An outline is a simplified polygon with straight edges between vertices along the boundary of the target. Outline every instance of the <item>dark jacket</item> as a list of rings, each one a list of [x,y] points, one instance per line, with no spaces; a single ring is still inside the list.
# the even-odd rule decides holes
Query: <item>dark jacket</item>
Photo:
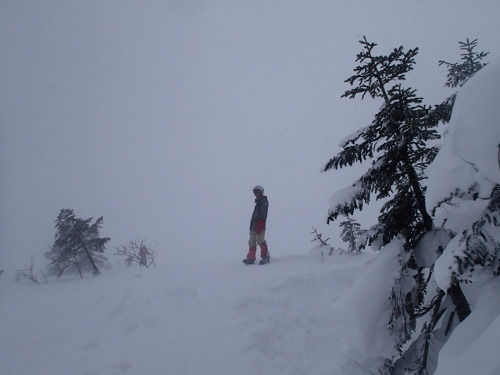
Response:
[[[252,216],[250,224],[250,231],[254,231],[256,227],[258,221],[262,221],[265,223],[267,218],[268,208],[269,204],[266,195],[262,195],[255,199],[256,206],[255,204],[255,207]],[[265,227],[264,225],[264,229],[265,231]]]

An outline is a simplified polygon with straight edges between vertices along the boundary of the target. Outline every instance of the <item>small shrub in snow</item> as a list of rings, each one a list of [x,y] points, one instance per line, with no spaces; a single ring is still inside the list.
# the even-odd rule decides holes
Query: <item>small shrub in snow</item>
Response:
[[[37,273],[33,270],[35,269],[33,256],[32,255],[30,264],[21,269],[16,271],[16,281],[21,282],[19,281],[26,280],[35,284],[40,284],[38,277],[40,274],[44,279],[47,284],[47,280],[42,270],[41,270]]]
[[[157,244],[154,248],[146,244],[146,240],[139,238],[138,239],[130,240],[128,244],[115,247],[115,251],[114,255],[120,256],[125,258],[124,260],[127,266],[131,266],[134,263],[148,268],[152,265],[156,267],[155,260],[157,253]],[[145,256],[141,254],[141,248],[146,250]]]

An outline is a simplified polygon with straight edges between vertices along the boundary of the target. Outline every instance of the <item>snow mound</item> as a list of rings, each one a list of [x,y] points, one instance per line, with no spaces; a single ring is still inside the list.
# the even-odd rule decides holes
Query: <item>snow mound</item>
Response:
[[[480,368],[480,374],[485,375],[498,375],[500,368],[500,358],[497,353],[498,349],[498,340],[500,329],[500,300],[498,297],[498,291],[500,288],[500,281],[498,278],[493,280],[488,284],[482,286],[472,314],[455,329],[450,339],[443,348],[440,353],[438,366],[434,375],[468,375],[477,372]]]
[[[485,67],[466,83],[458,94],[449,126],[445,135],[446,139],[434,161],[427,170],[429,181],[426,198],[428,207],[430,210],[457,189],[466,191],[475,184],[481,186],[480,195],[489,195],[495,184],[500,184],[500,172],[498,162],[498,146],[500,142],[500,109],[497,92],[500,85],[500,60],[496,60]]]

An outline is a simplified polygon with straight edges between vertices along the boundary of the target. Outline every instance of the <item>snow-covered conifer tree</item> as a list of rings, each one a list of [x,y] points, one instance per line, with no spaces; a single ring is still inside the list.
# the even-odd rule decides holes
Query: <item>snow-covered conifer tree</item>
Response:
[[[445,86],[452,87],[463,86],[467,81],[470,78],[487,64],[482,62],[483,58],[487,56],[490,52],[483,52],[477,53],[473,50],[477,47],[477,38],[471,41],[467,38],[465,42],[459,42],[459,47],[462,51],[461,57],[462,63],[452,63],[441,60],[439,61],[439,65],[445,65],[448,71],[447,81]]]
[[[401,85],[407,73],[413,69],[418,48],[403,51],[403,47],[396,48],[388,56],[378,56],[373,54],[374,45],[365,38],[361,42],[363,50],[356,59],[361,65],[355,68],[356,74],[345,81],[356,87],[345,92],[343,97],[353,98],[360,94],[363,99],[367,94],[374,98],[381,98],[383,102],[372,123],[347,138],[340,146],[344,149],[326,164],[323,171],[342,168],[371,158],[372,163],[366,172],[348,188],[334,194],[331,200],[328,222],[334,220],[340,215],[349,215],[369,203],[373,194],[377,200],[385,199],[377,222],[365,237],[369,245],[376,241],[383,246],[394,240],[401,244],[401,252],[398,258],[400,268],[399,275],[387,297],[391,307],[387,323],[395,344],[395,353],[379,372],[395,374],[424,373],[428,371],[430,347],[428,340],[437,323],[434,319],[439,319],[445,311],[442,307],[445,293],[432,285],[432,264],[418,264],[414,251],[428,233],[442,239],[443,244],[438,241],[424,241],[430,252],[437,254],[450,239],[446,231],[434,230],[433,219],[427,210],[425,201],[426,183],[425,169],[434,160],[439,148],[431,143],[441,137],[436,130],[440,123],[449,121],[453,104],[451,100],[436,106],[423,105],[415,90]],[[465,316],[470,310],[458,283],[452,283],[447,292],[456,308]],[[422,325],[431,330],[422,336],[415,334],[416,328]],[[417,320],[425,317],[426,323],[418,324]]]
[[[339,226],[342,227],[341,236],[342,240],[348,244],[348,250],[352,252],[358,251],[360,250],[356,243],[356,240],[362,232],[360,228],[360,224],[356,220],[352,218],[348,218],[348,219],[340,223]]]
[[[91,224],[92,218],[86,219],[77,218],[72,209],[62,209],[57,217],[55,227],[57,231],[55,237],[54,243],[52,247],[44,256],[51,261],[47,267],[49,275],[55,275],[59,277],[66,272],[76,272],[82,277],[82,273],[91,271],[95,274],[100,274],[99,267],[105,266],[107,259],[103,254],[106,244],[111,238],[103,238],[98,235],[103,222],[103,217],[101,217]]]
[[[418,51],[417,47],[404,52],[402,47],[396,48],[389,56],[377,56],[372,53],[376,43],[369,43],[365,38],[360,42],[364,50],[357,55],[357,61],[362,64],[355,69],[356,74],[345,81],[357,86],[343,93],[343,97],[353,98],[360,94],[363,98],[367,94],[374,98],[383,98],[383,104],[372,123],[346,139],[341,145],[342,151],[325,165],[324,171],[342,168],[369,159],[373,160],[369,169],[348,189],[350,193],[346,201],[344,190],[338,200],[334,194],[327,221],[335,220],[339,214],[348,215],[363,208],[363,204],[370,202],[372,194],[376,194],[376,199],[388,199],[382,209],[378,223],[368,240],[372,241],[382,234],[384,245],[398,235],[402,235],[411,247],[420,234],[432,228],[433,222],[425,206],[425,191],[423,170],[433,159],[437,152],[437,147],[427,145],[428,141],[440,139],[436,129],[439,122],[447,119],[440,110],[440,106],[432,107],[422,105],[422,98],[416,96],[416,90],[404,88],[397,82],[405,79],[405,74],[413,69],[414,58]]]
[[[489,277],[500,275],[500,185],[497,185],[490,201],[480,217],[467,229],[463,231],[454,250],[454,264],[451,271],[452,277],[456,278],[459,282],[471,282],[485,276]]]
[[[490,53],[488,52],[483,52],[477,53],[473,50],[477,47],[477,39],[471,41],[467,38],[466,42],[459,42],[459,49],[462,51],[461,56],[461,63],[452,63],[442,60],[439,61],[439,65],[445,65],[448,71],[447,80],[445,86],[453,88],[458,87],[456,86],[462,87],[471,77],[489,63],[481,61]],[[455,92],[440,105],[442,111],[450,116],[457,96],[457,92]]]

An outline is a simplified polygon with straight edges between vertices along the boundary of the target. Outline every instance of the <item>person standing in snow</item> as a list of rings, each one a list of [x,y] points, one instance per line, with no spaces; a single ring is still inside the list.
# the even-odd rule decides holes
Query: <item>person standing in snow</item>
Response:
[[[265,238],[266,223],[269,203],[267,198],[264,194],[264,187],[258,185],[253,188],[253,192],[255,196],[255,207],[251,218],[250,225],[249,251],[248,250],[247,258],[243,260],[243,263],[248,264],[254,264],[256,260],[257,245],[259,245],[261,252],[261,259],[259,264],[266,264],[270,262],[270,256]]]
[[[138,254],[140,258],[140,265],[143,265],[147,267],[147,257],[150,253],[146,247],[147,246],[142,245]]]

